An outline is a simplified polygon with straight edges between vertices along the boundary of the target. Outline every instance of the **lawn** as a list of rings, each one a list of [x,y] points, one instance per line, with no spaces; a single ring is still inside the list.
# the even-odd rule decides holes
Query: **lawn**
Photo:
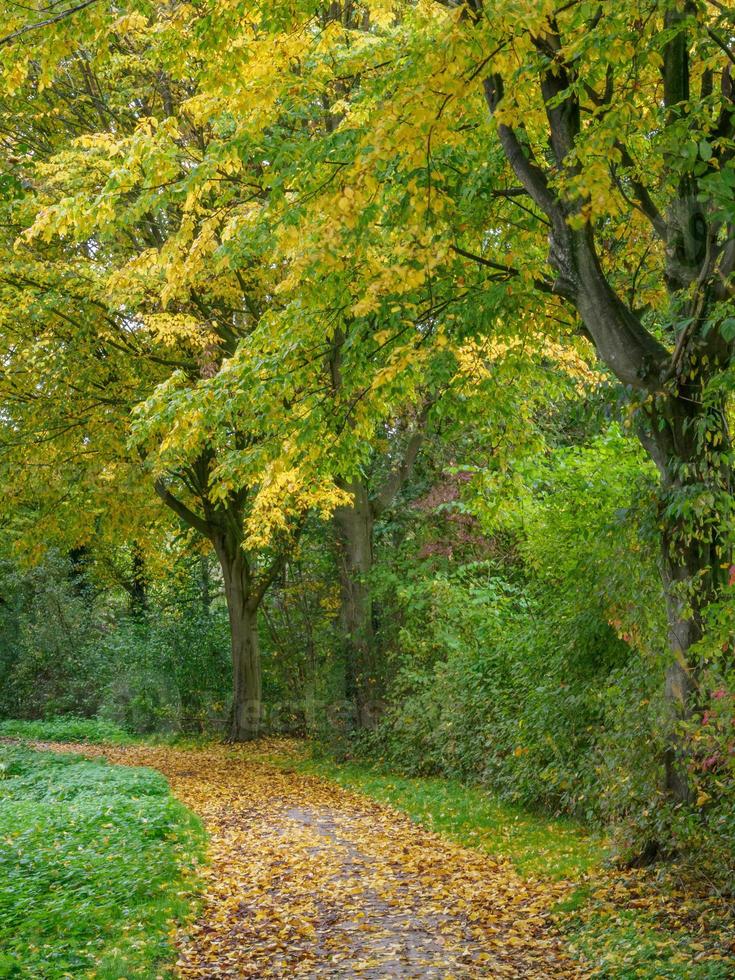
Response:
[[[109,978],[166,976],[173,956],[172,930],[186,917],[195,899],[197,884],[195,870],[203,854],[203,830],[198,820],[173,798],[164,777],[152,770],[109,765],[104,761],[36,751],[20,746],[2,745],[0,753],[0,976],[39,978],[86,977]]]

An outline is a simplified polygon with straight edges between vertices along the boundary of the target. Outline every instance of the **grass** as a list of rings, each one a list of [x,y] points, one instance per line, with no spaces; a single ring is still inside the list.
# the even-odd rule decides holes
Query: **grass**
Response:
[[[56,978],[93,976],[102,980],[138,976],[150,978],[169,976],[166,962],[172,960],[171,931],[188,913],[196,892],[195,867],[202,857],[204,836],[200,822],[173,798],[164,777],[148,769],[122,767],[77,756],[38,752],[20,746],[0,746],[0,977]]]
[[[119,745],[132,743],[136,739],[127,732],[113,723],[94,719],[68,716],[45,720],[10,720],[0,721],[0,738],[14,738],[28,740],[88,743]]]
[[[143,736],[133,734],[112,722],[93,718],[86,718],[67,715],[45,720],[8,720],[0,721],[0,739],[15,739],[31,742],[87,743],[119,746],[136,744],[169,745],[184,749],[201,747],[212,742],[212,736],[205,734],[184,734],[179,732],[153,733]]]
[[[592,965],[594,977],[605,980],[730,980],[735,974],[735,958],[701,942],[701,937],[691,933],[662,929],[654,914],[646,914],[639,911],[621,908],[613,913],[601,911],[593,901],[580,919],[567,924],[566,932],[573,947],[585,962]]]

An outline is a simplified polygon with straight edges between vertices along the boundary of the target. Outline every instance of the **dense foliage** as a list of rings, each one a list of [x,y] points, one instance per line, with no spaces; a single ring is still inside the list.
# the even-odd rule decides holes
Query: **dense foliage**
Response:
[[[134,732],[171,731],[201,732],[207,724],[214,729],[226,718],[229,684],[226,620],[207,579],[202,581],[202,563],[197,559],[183,563],[147,597],[145,609],[130,609],[130,596],[108,578],[106,565],[86,561],[82,570],[55,552],[37,566],[26,570],[6,561],[2,580],[3,614],[0,630],[0,707],[6,718],[46,718],[67,714],[105,718]]]
[[[100,716],[135,732],[209,730],[247,741],[267,729],[316,733],[343,753],[372,752],[411,772],[446,774],[487,785],[509,800],[616,826],[630,859],[702,855],[725,878],[735,863],[733,394],[735,238],[735,18],[729,5],[699,0],[408,2],[253,4],[90,0],[80,5],[13,7],[7,20],[0,88],[0,466],[6,491],[1,502],[0,710],[15,717]]]

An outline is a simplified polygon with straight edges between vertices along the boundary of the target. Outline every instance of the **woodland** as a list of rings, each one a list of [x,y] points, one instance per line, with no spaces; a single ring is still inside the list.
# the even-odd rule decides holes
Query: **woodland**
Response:
[[[727,0],[245,0],[0,0],[0,838],[0,977],[726,977],[735,975],[735,107],[735,7]]]

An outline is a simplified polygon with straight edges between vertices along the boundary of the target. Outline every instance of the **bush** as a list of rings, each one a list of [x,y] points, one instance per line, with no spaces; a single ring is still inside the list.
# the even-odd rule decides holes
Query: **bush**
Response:
[[[94,594],[75,572],[71,560],[51,552],[39,566],[23,571],[7,561],[0,566],[0,593],[4,600],[0,631],[0,713],[10,717],[51,717],[72,712],[78,715],[91,716],[98,711],[101,687],[109,673],[109,667],[101,653],[100,644],[109,626],[108,617],[96,606]]]
[[[106,663],[112,666],[111,675],[100,691],[99,716],[140,734],[165,731],[201,732],[219,728],[223,723],[230,701],[229,631],[226,616],[219,608],[210,613],[196,607],[173,608],[163,616],[151,611],[144,621],[126,620],[118,623],[117,628],[105,638],[100,651]]]
[[[603,621],[585,617],[566,619],[550,615],[546,596],[527,597],[505,579],[474,568],[472,575],[435,577],[424,585],[425,595],[417,599],[421,587],[414,585],[404,611],[405,624],[399,635],[395,657],[401,664],[390,693],[390,706],[379,730],[366,741],[370,751],[378,751],[388,762],[411,774],[441,774],[485,783],[509,801],[592,817],[600,812],[598,777],[601,732],[605,725],[606,707],[600,691],[625,672],[630,650]]]
[[[665,658],[665,611],[657,569],[651,468],[641,460],[640,449],[614,427],[585,447],[560,447],[540,459],[525,460],[514,472],[483,473],[461,506],[475,511],[488,534],[502,533],[516,539],[503,561],[476,563],[418,561],[406,551],[386,559],[375,580],[383,602],[383,636],[394,660],[387,712],[378,730],[363,738],[358,750],[379,755],[405,772],[442,774],[480,782],[510,802],[572,814],[621,828],[621,847],[632,853],[655,835],[672,834],[673,816],[661,806],[662,758],[668,724],[662,699]]]
[[[0,566],[0,680],[0,716],[41,720],[69,714],[91,718],[99,716],[131,732],[181,731],[198,732],[221,725],[230,701],[229,631],[226,611],[220,603],[204,604],[193,575],[179,574],[172,583],[159,585],[146,611],[131,612],[128,597],[95,581],[87,564],[81,572],[70,559],[51,552],[39,566],[24,571],[7,561]]]

